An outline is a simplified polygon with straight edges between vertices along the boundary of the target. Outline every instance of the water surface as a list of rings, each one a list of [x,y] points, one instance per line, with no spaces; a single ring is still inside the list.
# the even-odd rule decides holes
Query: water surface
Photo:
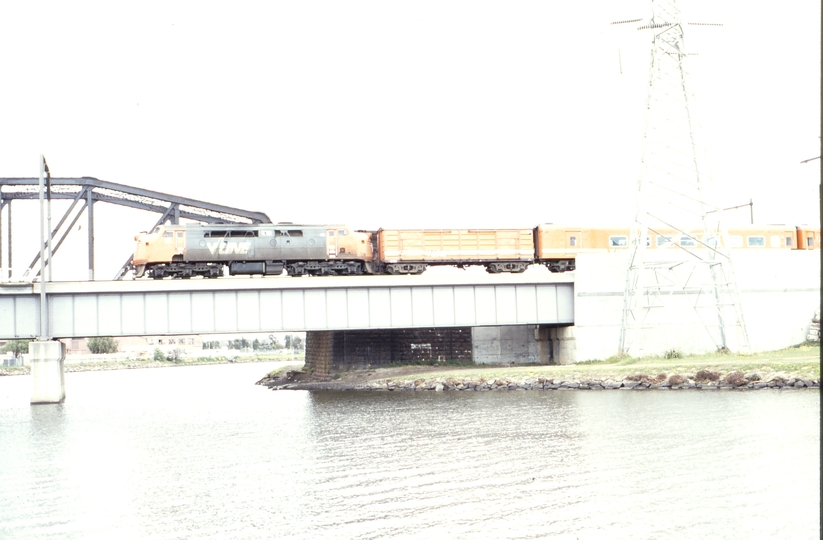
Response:
[[[65,404],[29,406],[30,376],[0,377],[0,539],[149,538],[570,538],[819,538],[819,390],[796,390],[743,392],[562,391],[357,393],[270,391],[252,384],[273,366],[260,363],[66,374],[67,398]]]

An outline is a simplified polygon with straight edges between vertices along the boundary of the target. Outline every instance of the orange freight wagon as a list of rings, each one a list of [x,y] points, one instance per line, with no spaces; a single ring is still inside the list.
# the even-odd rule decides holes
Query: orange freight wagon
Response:
[[[393,274],[418,274],[423,272],[428,265],[454,265],[460,267],[471,265],[484,265],[489,273],[510,272],[524,272],[534,259],[533,229],[478,230],[392,230],[380,229],[377,234],[378,238],[377,244],[380,261],[385,264],[385,272]]]

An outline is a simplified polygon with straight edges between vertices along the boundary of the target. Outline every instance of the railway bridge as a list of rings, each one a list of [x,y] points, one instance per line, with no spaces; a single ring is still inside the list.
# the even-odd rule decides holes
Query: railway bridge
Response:
[[[479,362],[496,362],[501,355],[527,362],[571,362],[568,348],[563,345],[564,329],[574,324],[574,275],[553,274],[542,268],[525,274],[501,275],[461,272],[416,276],[374,276],[303,278],[289,277],[71,282],[46,282],[46,332],[42,332],[40,282],[0,284],[0,339],[19,339],[45,335],[51,338],[184,335],[300,331],[307,331],[307,361],[316,371],[328,371],[334,364],[351,363],[374,364],[391,361],[391,343],[405,334],[408,347],[420,347],[419,355],[451,357],[458,350]],[[56,365],[41,378],[62,397],[62,342],[41,340],[32,344],[32,367],[35,374],[35,360]]]

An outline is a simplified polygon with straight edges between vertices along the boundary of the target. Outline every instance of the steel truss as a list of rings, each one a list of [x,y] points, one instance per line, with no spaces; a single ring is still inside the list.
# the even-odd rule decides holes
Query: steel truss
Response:
[[[269,217],[264,213],[245,210],[96,179],[89,177],[75,178],[50,178],[49,199],[71,200],[71,204],[50,233],[52,245],[51,255],[45,255],[47,264],[65,240],[69,233],[85,211],[87,218],[89,280],[94,280],[94,202],[103,202],[158,213],[160,217],[152,228],[167,221],[177,224],[181,218],[207,223],[240,223],[244,224],[271,223]],[[10,274],[12,263],[11,227],[12,223],[12,202],[16,200],[37,200],[39,196],[39,178],[0,178],[0,268],[8,268]],[[38,267],[40,256],[38,251],[21,278],[22,281],[36,281],[40,275]],[[131,264],[131,256],[113,278],[117,281],[124,276]],[[10,275],[1,277],[11,279]]]
[[[706,152],[700,144],[700,128],[697,120],[695,97],[686,64],[687,59],[681,15],[674,0],[652,0],[652,17],[637,30],[651,30],[653,35],[650,74],[642,157],[627,268],[619,353],[625,355],[659,354],[665,350],[679,349],[682,344],[669,344],[665,335],[666,325],[700,323],[705,330],[704,336],[692,335],[690,345],[700,343],[708,337],[717,349],[726,350],[733,347],[749,351],[749,343],[721,209],[716,203]],[[653,237],[656,249],[649,249]]]

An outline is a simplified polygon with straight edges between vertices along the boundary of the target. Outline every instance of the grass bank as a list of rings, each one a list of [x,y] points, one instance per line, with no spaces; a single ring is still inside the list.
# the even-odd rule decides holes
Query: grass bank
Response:
[[[799,378],[820,380],[820,343],[809,342],[781,350],[750,354],[725,354],[719,353],[678,357],[613,358],[606,360],[585,362],[569,365],[469,366],[454,367],[416,366],[378,368],[364,371],[351,371],[335,375],[333,380],[342,382],[387,381],[399,381],[414,378],[494,379],[503,377],[525,379],[551,378],[556,380],[565,379],[569,380],[608,379],[619,381],[629,377],[644,375],[652,378],[661,374],[692,376],[701,371],[712,371],[726,374],[737,371],[745,373],[757,372],[761,374],[780,373]]]

